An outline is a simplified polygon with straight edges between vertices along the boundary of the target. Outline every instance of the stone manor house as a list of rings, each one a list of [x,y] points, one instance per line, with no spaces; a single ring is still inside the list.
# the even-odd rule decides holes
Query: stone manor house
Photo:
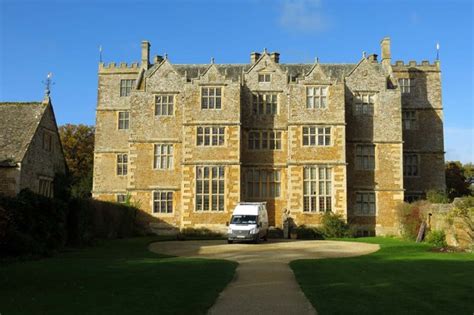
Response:
[[[266,201],[271,225],[281,228],[284,211],[288,211],[296,224],[318,225],[324,212],[339,213],[363,235],[384,234],[398,234],[397,205],[404,200],[421,198],[428,189],[445,190],[440,63],[391,61],[390,38],[381,40],[381,60],[374,54],[365,56],[356,64],[327,64],[316,61],[312,64],[281,64],[278,52],[251,53],[249,64],[191,64],[174,64],[165,56],[157,56],[150,60],[150,43],[142,42],[141,64],[99,64],[93,194],[96,199],[122,202],[129,198],[139,205],[153,228],[205,227],[222,231],[238,201]]]

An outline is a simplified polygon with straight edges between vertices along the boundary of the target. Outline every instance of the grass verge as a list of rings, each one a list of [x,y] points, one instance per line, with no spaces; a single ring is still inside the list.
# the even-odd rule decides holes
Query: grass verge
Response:
[[[135,238],[119,240],[106,241],[96,247],[60,254],[52,258],[35,261],[19,262],[0,265],[0,314],[188,314],[204,314],[214,302],[218,295],[232,279],[237,263],[221,260],[194,259],[162,256],[148,251],[147,246],[155,238]]]
[[[467,253],[439,253],[431,251],[432,246],[394,239],[377,237],[347,240],[380,244],[381,250],[369,255],[350,258],[293,261],[290,265],[300,286],[319,314],[472,314],[474,310],[474,300],[471,295],[474,290],[474,255]]]

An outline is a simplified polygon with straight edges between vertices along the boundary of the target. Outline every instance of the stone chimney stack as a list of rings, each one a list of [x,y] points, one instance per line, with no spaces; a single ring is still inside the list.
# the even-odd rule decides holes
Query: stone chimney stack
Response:
[[[149,67],[150,55],[150,43],[147,41],[142,41],[141,48],[141,57],[142,69],[143,67],[146,71]]]
[[[279,63],[280,54],[278,52],[274,52],[270,54],[270,56],[271,60],[275,62],[275,63]]]
[[[390,42],[390,38],[388,37],[386,37],[382,39],[381,44],[381,58],[382,64],[386,65],[390,65],[391,63],[391,59]]]
[[[251,55],[251,59],[250,57],[251,64],[255,64],[258,59],[260,58],[261,54],[256,52],[252,52]]]

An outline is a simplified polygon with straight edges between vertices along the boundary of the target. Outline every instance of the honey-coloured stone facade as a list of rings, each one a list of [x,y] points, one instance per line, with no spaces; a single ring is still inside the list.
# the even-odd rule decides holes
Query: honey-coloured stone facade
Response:
[[[382,57],[379,62],[376,55],[365,56],[356,64],[281,64],[279,53],[251,53],[250,64],[188,64],[172,64],[167,57],[157,56],[150,63],[150,44],[143,41],[141,64],[100,64],[97,112],[93,196],[98,199],[121,201],[127,196],[144,211],[143,218],[154,231],[204,227],[223,232],[236,204],[241,201],[267,201],[270,225],[282,228],[284,212],[288,213],[297,225],[319,225],[324,212],[338,213],[362,234],[398,234],[397,205],[407,197],[421,197],[428,189],[444,190],[443,122],[441,99],[440,63],[391,63],[390,38],[381,41]]]

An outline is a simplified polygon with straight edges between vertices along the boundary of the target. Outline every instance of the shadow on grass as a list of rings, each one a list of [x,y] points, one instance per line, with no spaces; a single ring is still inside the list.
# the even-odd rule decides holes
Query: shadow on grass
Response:
[[[303,260],[295,261],[290,264],[301,287],[308,298],[316,308],[319,314],[343,314],[352,313],[375,314],[471,314],[474,309],[474,301],[471,296],[474,289],[474,255],[466,253],[434,253],[429,251],[429,246],[389,239],[374,238],[358,240],[381,244],[381,250],[369,255],[351,258],[315,260]]]
[[[189,259],[155,254],[148,251],[148,245],[157,238],[139,238],[103,242],[100,246],[74,252],[65,253],[49,259],[11,264],[4,266],[0,269],[0,314],[147,314],[151,313],[168,314],[204,314],[214,302],[218,295],[232,278],[237,264],[232,262],[220,260]]]

